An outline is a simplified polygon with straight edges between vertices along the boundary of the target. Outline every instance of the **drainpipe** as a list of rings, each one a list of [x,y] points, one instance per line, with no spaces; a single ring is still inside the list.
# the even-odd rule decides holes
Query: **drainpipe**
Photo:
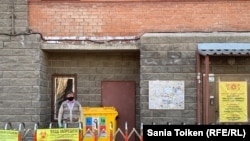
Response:
[[[196,82],[197,96],[197,101],[196,99],[197,103],[197,107],[196,120],[197,124],[201,124],[201,115],[200,117],[201,111],[201,104],[200,106],[201,101],[200,103],[201,97],[200,90],[201,84],[200,86],[201,82],[201,80],[200,76],[201,78],[200,65],[200,56],[197,50],[196,55],[196,62],[197,60],[196,64],[196,68],[197,78]]]
[[[15,12],[14,9],[14,0],[12,0],[11,13],[11,18],[10,16],[11,20],[11,34],[14,35],[15,33],[15,24],[14,26],[15,22],[14,19],[16,18],[14,12]]]
[[[208,103],[209,99],[209,55],[206,55],[205,58],[205,95],[204,93],[205,99],[204,98],[205,108],[205,124],[208,124],[208,119],[209,115],[208,111],[209,113],[209,101]]]
[[[100,44],[104,44],[110,42],[116,41],[120,42],[125,41],[129,42],[133,41],[134,42],[138,40],[140,40],[141,36],[134,36],[116,37],[102,37],[96,38],[98,37],[86,37],[88,36],[80,37],[45,37],[39,32],[33,32],[30,30],[26,32],[15,33],[14,28],[13,26],[12,32],[14,32],[14,34],[10,33],[12,34],[2,33],[0,31],[0,35],[13,36],[29,35],[36,34],[40,35],[41,39],[46,42],[49,43],[60,43],[64,41],[80,41],[84,42],[86,41],[95,43]]]

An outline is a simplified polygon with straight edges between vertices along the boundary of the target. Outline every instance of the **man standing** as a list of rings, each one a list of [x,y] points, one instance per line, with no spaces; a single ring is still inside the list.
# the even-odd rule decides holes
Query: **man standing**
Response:
[[[82,108],[81,104],[77,101],[74,98],[74,92],[72,91],[67,91],[66,94],[66,100],[61,105],[59,109],[58,118],[58,125],[60,128],[63,127],[63,123],[67,123],[82,122],[83,115]]]

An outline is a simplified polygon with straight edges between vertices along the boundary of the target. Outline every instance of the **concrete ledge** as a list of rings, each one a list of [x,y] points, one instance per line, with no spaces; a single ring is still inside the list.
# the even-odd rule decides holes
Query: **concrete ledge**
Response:
[[[63,44],[54,44],[44,43],[46,44],[42,44],[41,49],[47,51],[139,51],[139,46],[138,46],[135,44],[112,44],[106,43],[108,44],[93,44],[81,45]]]
[[[250,32],[216,32],[212,33],[148,33],[144,34],[141,38],[141,43],[144,44],[160,44],[179,43],[199,43],[203,42],[205,43],[216,42],[220,43],[225,42],[250,42]]]

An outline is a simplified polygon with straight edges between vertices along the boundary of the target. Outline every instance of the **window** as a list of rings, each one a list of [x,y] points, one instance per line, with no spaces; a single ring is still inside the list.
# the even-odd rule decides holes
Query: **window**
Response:
[[[76,74],[53,74],[52,77],[52,99],[51,104],[52,102],[51,111],[51,116],[52,120],[50,121],[57,121],[58,115],[58,111],[61,104],[65,99],[65,93],[70,90],[72,90],[75,94],[75,99],[77,95],[76,88]]]

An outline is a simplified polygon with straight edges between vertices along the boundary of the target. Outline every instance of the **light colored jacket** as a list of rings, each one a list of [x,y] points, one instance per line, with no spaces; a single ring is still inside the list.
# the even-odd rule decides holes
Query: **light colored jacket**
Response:
[[[67,101],[64,101],[61,105],[59,109],[58,118],[58,124],[61,125],[62,125],[62,122],[70,123],[75,122],[82,122],[83,118],[83,113],[81,104],[78,101],[74,100],[73,102],[73,106],[71,107],[69,107],[69,101],[65,100]]]

